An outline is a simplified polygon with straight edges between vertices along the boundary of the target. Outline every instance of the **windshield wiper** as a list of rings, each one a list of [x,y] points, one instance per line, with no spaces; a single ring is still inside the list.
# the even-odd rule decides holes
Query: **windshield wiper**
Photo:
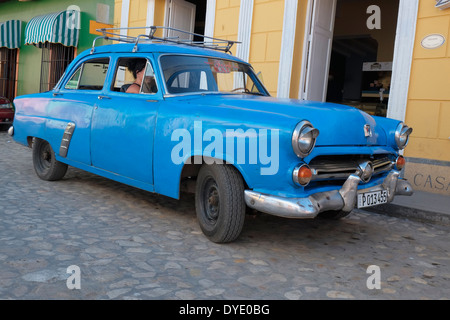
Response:
[[[265,96],[266,96],[266,95],[260,92],[255,92],[247,91],[243,93],[254,95]]]

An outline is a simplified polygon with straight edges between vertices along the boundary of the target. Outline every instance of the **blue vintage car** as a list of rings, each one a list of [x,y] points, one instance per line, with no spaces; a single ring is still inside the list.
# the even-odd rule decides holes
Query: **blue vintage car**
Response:
[[[346,217],[355,207],[362,208],[390,202],[397,195],[412,195],[410,183],[399,177],[406,160],[398,153],[406,146],[412,129],[397,120],[371,116],[354,108],[335,104],[274,98],[270,96],[250,65],[226,52],[231,43],[222,51],[191,44],[173,43],[169,40],[144,43],[138,37],[136,42],[99,46],[82,53],[71,63],[55,88],[48,92],[17,97],[14,101],[16,113],[13,125],[9,132],[17,142],[32,147],[33,163],[37,175],[44,180],[57,180],[63,178],[69,165],[139,188],[178,199],[182,190],[194,191],[196,212],[201,229],[210,240],[221,243],[235,240],[242,232],[247,208],[287,218],[310,218],[321,217],[335,219]]]

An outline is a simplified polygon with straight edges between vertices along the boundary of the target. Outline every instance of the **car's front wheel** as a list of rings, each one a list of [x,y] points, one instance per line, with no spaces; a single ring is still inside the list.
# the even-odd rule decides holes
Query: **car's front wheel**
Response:
[[[244,197],[244,185],[242,177],[234,167],[227,165],[214,164],[212,165],[203,165],[197,177],[195,202],[197,217],[201,228],[204,234],[212,241],[218,243],[224,243],[233,241],[238,238],[242,230],[244,224],[246,208]]]
[[[33,144],[32,151],[33,163],[36,174],[43,180],[52,181],[59,180],[63,178],[67,171],[68,166],[67,165],[56,160],[55,154],[51,146],[47,141],[35,137]]]

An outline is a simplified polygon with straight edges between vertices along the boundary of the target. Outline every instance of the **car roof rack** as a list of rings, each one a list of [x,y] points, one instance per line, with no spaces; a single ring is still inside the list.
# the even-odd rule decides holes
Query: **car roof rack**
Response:
[[[95,30],[103,34],[102,35],[94,39],[90,53],[92,54],[95,50],[95,46],[96,40],[103,38],[103,39],[135,44],[131,52],[137,52],[139,43],[170,43],[183,44],[192,46],[212,49],[226,52],[232,54],[230,50],[233,45],[241,42],[215,38],[211,37],[174,28],[157,26],[150,26],[148,27],[137,27],[115,28],[103,28]],[[135,36],[127,36],[127,30],[143,29],[148,32]],[[160,37],[154,35],[158,30],[162,30],[164,36]],[[171,32],[177,34],[176,36],[166,36]],[[203,39],[203,41],[194,41],[194,37]]]

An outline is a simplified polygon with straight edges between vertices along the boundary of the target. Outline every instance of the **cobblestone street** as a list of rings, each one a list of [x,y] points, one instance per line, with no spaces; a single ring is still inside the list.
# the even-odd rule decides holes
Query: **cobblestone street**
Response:
[[[31,156],[31,150],[14,142],[5,132],[0,131],[0,299],[283,299],[450,299],[450,236],[448,227],[411,221],[358,210],[342,221],[306,220],[290,220],[262,214],[247,216],[242,236],[232,244],[220,245],[210,242],[202,233],[197,223],[192,195],[184,195],[180,201],[142,191],[71,167],[63,180],[55,182],[41,181],[34,172]],[[72,265],[79,266],[81,273],[81,289],[69,290],[66,284],[67,268]],[[366,272],[369,265],[379,266],[381,271],[381,288],[369,290],[366,283],[370,274]]]

